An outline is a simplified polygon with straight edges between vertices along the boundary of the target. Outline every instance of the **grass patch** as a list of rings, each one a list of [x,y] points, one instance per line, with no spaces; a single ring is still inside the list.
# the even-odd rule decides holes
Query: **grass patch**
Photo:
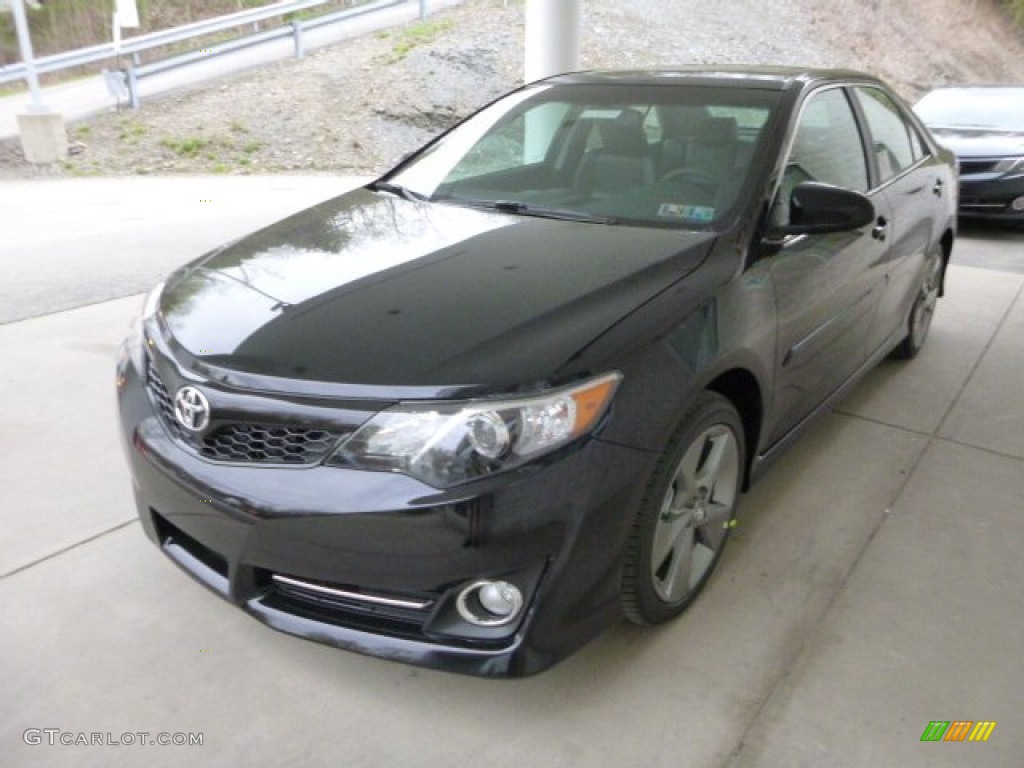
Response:
[[[453,21],[449,19],[429,19],[417,23],[401,30],[395,35],[396,41],[393,45],[391,53],[387,63],[395,63],[404,59],[410,51],[419,46],[431,43],[453,26]]]
[[[160,141],[160,145],[165,148],[170,150],[183,157],[194,157],[209,146],[211,142],[205,139],[193,137],[183,139],[165,138]]]
[[[82,166],[70,161],[64,161],[61,165],[64,170],[71,176],[75,178],[82,178],[95,177],[101,175],[97,169],[87,166]]]
[[[118,139],[124,141],[134,144],[138,143],[138,140],[147,133],[147,127],[136,120],[126,120],[120,127]]]
[[[243,144],[234,136],[224,133],[210,136],[193,135],[182,137],[166,137],[160,140],[160,146],[178,156],[178,169],[204,170],[216,174],[227,174],[240,171],[253,165],[253,157],[265,146],[264,142],[251,138]]]

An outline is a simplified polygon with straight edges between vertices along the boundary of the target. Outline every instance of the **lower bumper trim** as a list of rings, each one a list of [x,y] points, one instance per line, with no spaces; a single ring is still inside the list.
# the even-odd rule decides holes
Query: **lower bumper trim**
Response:
[[[413,610],[426,610],[432,605],[432,601],[421,601],[388,597],[338,589],[277,574],[272,574],[272,580],[285,585],[333,597],[391,607],[402,608]]]

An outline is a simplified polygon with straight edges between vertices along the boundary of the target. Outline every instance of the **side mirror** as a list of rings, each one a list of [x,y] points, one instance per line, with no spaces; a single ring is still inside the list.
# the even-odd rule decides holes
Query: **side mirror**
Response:
[[[784,235],[821,234],[849,231],[871,224],[875,218],[875,211],[872,202],[864,195],[856,191],[817,182],[807,182],[799,183],[792,191],[790,202],[790,223],[776,228],[772,234]]]

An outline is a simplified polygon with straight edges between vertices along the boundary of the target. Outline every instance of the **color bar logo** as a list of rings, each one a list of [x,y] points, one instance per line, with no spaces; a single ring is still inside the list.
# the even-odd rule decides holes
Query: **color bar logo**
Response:
[[[946,741],[951,742],[976,741],[980,742],[987,741],[992,733],[997,723],[993,721],[930,721],[920,740],[924,742]]]

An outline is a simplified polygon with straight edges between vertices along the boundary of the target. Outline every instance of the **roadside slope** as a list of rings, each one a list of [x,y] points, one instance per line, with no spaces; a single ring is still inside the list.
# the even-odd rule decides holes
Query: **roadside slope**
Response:
[[[436,132],[521,81],[524,24],[522,0],[471,0],[422,22],[336,44],[299,61],[284,61],[148,101],[140,112],[123,111],[99,115],[69,126],[74,154],[62,165],[33,168],[22,161],[17,140],[0,141],[0,178],[71,175],[294,172],[376,173]],[[931,0],[926,5],[884,0],[852,5],[822,0],[734,0],[727,7],[691,0],[655,0],[626,4],[613,0],[585,0],[582,66],[589,68],[651,67],[699,63],[794,64],[864,69],[881,75],[910,100],[932,85],[954,82],[1024,82],[1024,36],[992,0]]]

